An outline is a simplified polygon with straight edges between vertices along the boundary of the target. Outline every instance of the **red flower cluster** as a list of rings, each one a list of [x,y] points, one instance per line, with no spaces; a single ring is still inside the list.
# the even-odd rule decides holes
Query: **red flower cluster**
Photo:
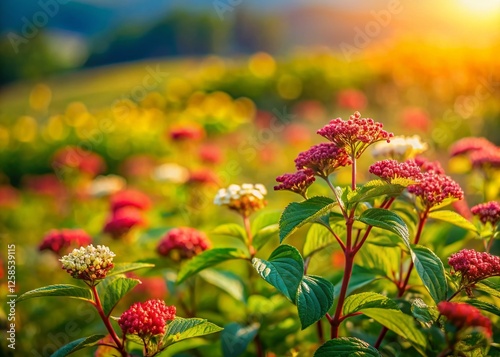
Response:
[[[170,130],[169,134],[171,139],[176,141],[199,140],[203,138],[205,134],[204,130],[201,126],[192,124],[190,125],[185,125],[174,127]]]
[[[492,276],[496,276],[500,275],[500,257],[491,255],[491,254],[484,252],[478,252],[472,249],[464,249],[450,256],[447,263],[452,267],[452,273],[460,272],[463,284],[467,285],[472,284]]]
[[[480,313],[478,309],[466,303],[460,303],[448,302],[442,301],[437,306],[440,313],[447,318],[450,323],[459,329],[470,327],[483,327],[485,333],[488,337],[492,337],[492,330],[491,321]]]
[[[157,252],[163,256],[169,256],[175,260],[190,258],[204,251],[210,247],[210,242],[204,233],[193,228],[187,227],[178,227],[180,228],[175,228],[169,231],[166,235],[159,243],[157,247]]]
[[[490,202],[479,204],[471,208],[472,214],[478,216],[483,224],[490,222],[494,226],[500,222],[500,203],[496,201],[490,201]]]
[[[113,212],[118,210],[123,207],[134,207],[139,209],[144,210],[148,209],[151,205],[151,201],[149,197],[145,194],[139,191],[135,190],[127,189],[129,190],[123,190],[116,193],[111,197],[110,201],[111,209]]]
[[[369,172],[389,182],[393,179],[398,178],[403,178],[407,179],[416,180],[420,179],[422,175],[420,168],[414,160],[410,160],[401,163],[395,160],[383,160],[377,162],[370,166]]]
[[[48,232],[44,237],[38,248],[40,251],[45,250],[49,250],[59,255],[69,253],[72,249],[77,247],[86,246],[92,243],[92,239],[84,230],[80,229],[67,229],[55,230],[55,229]]]
[[[142,212],[151,206],[151,201],[149,197],[140,191],[134,190],[124,190],[116,193],[110,198],[111,213],[106,222],[103,231],[110,234],[114,238],[116,239],[127,233],[132,227],[137,226],[145,225],[146,221]]]
[[[191,184],[199,184],[218,185],[219,181],[219,179],[215,173],[210,169],[197,169],[199,170],[192,171],[189,173],[189,177],[187,182]]]
[[[490,167],[494,167],[496,168],[500,167],[500,148],[485,138],[479,137],[467,137],[469,138],[464,138],[456,142],[450,149],[450,155],[453,156],[468,154],[473,167],[483,169]]]
[[[453,157],[458,155],[467,154],[471,152],[485,149],[496,146],[491,142],[485,138],[481,137],[467,137],[459,140],[453,144],[450,148],[450,155]]]
[[[349,109],[364,109],[367,104],[367,98],[363,92],[355,89],[344,89],[339,92],[337,96],[337,102],[339,107]]]
[[[333,143],[322,143],[313,146],[308,150],[299,154],[295,160],[295,165],[297,170],[310,169],[317,175],[321,177],[326,177],[338,168],[344,166],[352,164],[352,162],[345,148],[340,148]]]
[[[446,173],[445,172],[439,161],[431,161],[425,158],[421,157],[417,157],[414,159],[416,163],[420,168],[423,172],[428,172],[432,171],[436,173],[437,174],[443,175]]]
[[[104,232],[109,233],[112,237],[116,239],[127,233],[132,227],[145,225],[146,223],[141,210],[135,207],[131,206],[126,206],[114,211],[107,221],[103,230]]]
[[[368,146],[376,142],[386,140],[390,143],[390,138],[394,136],[393,134],[383,130],[383,124],[376,122],[370,118],[361,118],[361,114],[359,112],[355,112],[347,122],[339,118],[334,119],[321,129],[317,131],[318,134],[326,138],[339,147],[345,147],[349,152],[349,154],[359,158],[360,156]]]
[[[125,335],[130,334],[135,334],[142,338],[148,338],[155,335],[161,335],[165,334],[165,327],[167,322],[175,319],[176,310],[175,306],[167,306],[164,301],[157,299],[159,300],[149,300],[143,303],[135,303],[119,317],[118,323]]]
[[[495,146],[491,147],[486,147],[480,150],[477,150],[470,153],[469,157],[473,167],[477,168],[482,169],[490,167],[499,168],[500,166],[500,148]]]
[[[448,198],[453,198],[459,200],[464,199],[464,194],[458,183],[454,181],[451,177],[444,175],[440,175],[433,171],[429,171],[422,174],[422,176],[418,183],[408,186],[408,191],[420,198],[424,206],[428,209],[441,203]]]
[[[57,174],[59,170],[64,170],[65,167],[72,168],[84,173],[94,176],[104,171],[106,167],[105,163],[101,156],[95,153],[83,149],[79,147],[68,146],[57,151],[54,155],[52,165]]]
[[[204,162],[210,164],[218,164],[222,161],[223,157],[221,150],[217,145],[208,144],[204,144],[199,150],[199,156],[202,162]]]
[[[306,192],[308,188],[315,180],[314,171],[310,169],[303,169],[305,170],[300,170],[294,173],[287,173],[276,178],[276,181],[281,184],[274,186],[274,190],[288,190],[299,194],[305,197]]]

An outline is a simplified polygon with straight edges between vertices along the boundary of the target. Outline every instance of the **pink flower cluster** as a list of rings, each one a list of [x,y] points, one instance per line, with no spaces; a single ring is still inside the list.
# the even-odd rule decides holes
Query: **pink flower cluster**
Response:
[[[338,147],[333,143],[323,143],[313,146],[308,150],[299,154],[295,160],[295,165],[297,170],[308,169],[312,170],[314,174],[322,177],[326,177],[338,168],[342,166],[350,165],[352,162],[345,148]]]
[[[444,175],[440,175],[433,171],[424,172],[418,183],[408,186],[408,191],[420,198],[424,206],[428,209],[441,203],[446,199],[451,198],[459,200],[464,199],[464,194],[458,183],[454,181],[451,177]]]
[[[500,257],[484,252],[478,252],[472,249],[464,249],[451,255],[448,260],[448,264],[452,267],[452,273],[460,273],[462,278],[462,282],[466,285],[472,284],[492,276],[496,276],[500,275]]]
[[[110,198],[110,205],[113,212],[118,210],[124,207],[134,207],[140,210],[145,210],[151,207],[151,201],[149,197],[145,194],[137,190],[127,189],[128,190],[123,190],[116,193]]]
[[[383,130],[383,124],[375,121],[370,118],[361,118],[360,112],[355,112],[346,122],[340,118],[333,119],[325,126],[317,131],[318,134],[326,138],[339,147],[346,147],[349,154],[357,158],[361,155],[368,146],[376,142],[384,140],[390,143],[390,138],[394,136],[393,134]]]
[[[139,191],[133,190],[124,190],[116,193],[110,199],[111,212],[105,224],[103,231],[110,234],[115,239],[120,237],[127,233],[132,227],[145,225],[146,221],[144,217],[143,212],[151,206],[151,201],[147,195]]]
[[[310,169],[303,169],[305,170],[300,170],[294,173],[287,173],[280,176],[276,178],[276,181],[281,184],[274,186],[274,190],[288,190],[299,194],[305,197],[308,188],[315,180],[314,171]]]
[[[81,172],[94,176],[104,171],[106,167],[105,163],[101,156],[95,153],[79,148],[80,147],[67,146],[57,151],[54,155],[52,165],[56,172],[56,174],[64,170],[65,167],[75,169]]]
[[[204,232],[202,232],[190,227],[178,227],[180,228],[175,228],[169,231],[166,235],[159,243],[157,247],[157,252],[163,256],[169,256],[175,260],[190,258],[210,248],[210,242]]]
[[[467,137],[459,140],[453,144],[450,148],[450,155],[453,157],[459,155],[467,154],[471,152],[486,149],[484,148],[495,147],[495,145],[491,142],[485,138],[481,137]]]
[[[492,337],[492,328],[491,321],[480,313],[478,309],[466,303],[457,303],[442,301],[437,306],[440,313],[447,318],[447,320],[459,330],[468,327],[483,327],[485,333],[488,337]]]
[[[176,310],[176,306],[167,306],[164,301],[157,299],[149,300],[143,303],[135,303],[119,317],[118,323],[123,332],[124,335],[133,334],[137,335],[142,338],[148,338],[155,335],[161,335],[165,334],[167,322],[175,319]]]
[[[432,171],[436,173],[441,175],[445,174],[445,172],[439,161],[431,161],[423,157],[417,157],[414,159],[416,163],[420,168],[423,172],[428,172]]]
[[[482,223],[485,224],[489,222],[494,226],[500,222],[500,203],[496,201],[490,201],[490,202],[479,204],[471,208],[472,215],[478,216]]]
[[[479,137],[467,137],[469,138],[464,138],[456,142],[450,149],[450,156],[464,155],[468,155],[469,158],[473,167],[481,169],[492,167],[496,168],[500,167],[500,148],[485,138]]]
[[[422,175],[420,168],[414,160],[409,160],[401,163],[395,160],[383,160],[375,163],[370,166],[369,172],[389,182],[393,179],[398,178],[403,178],[407,179],[416,180],[420,179]]]
[[[59,255],[71,252],[71,248],[86,246],[92,243],[92,239],[84,230],[80,229],[61,229],[59,230],[53,229],[46,234],[43,239],[38,248],[40,251],[45,250],[49,250]]]

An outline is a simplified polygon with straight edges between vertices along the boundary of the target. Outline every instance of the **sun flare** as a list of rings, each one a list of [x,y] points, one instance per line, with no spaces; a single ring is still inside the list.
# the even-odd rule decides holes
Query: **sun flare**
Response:
[[[490,14],[493,12],[500,12],[500,0],[459,0],[459,1],[465,10],[473,12],[480,14]]]

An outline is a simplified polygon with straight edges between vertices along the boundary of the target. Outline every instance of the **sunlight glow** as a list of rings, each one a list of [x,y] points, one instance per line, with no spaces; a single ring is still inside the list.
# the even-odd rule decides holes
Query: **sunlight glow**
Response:
[[[466,10],[474,12],[478,14],[487,14],[493,12],[500,12],[500,0],[458,0],[461,4]]]

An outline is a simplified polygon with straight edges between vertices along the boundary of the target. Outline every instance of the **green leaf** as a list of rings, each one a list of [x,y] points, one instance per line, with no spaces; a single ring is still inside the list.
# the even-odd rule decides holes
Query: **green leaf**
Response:
[[[500,277],[494,277],[486,279],[485,279],[475,285],[475,288],[479,289],[488,293],[489,294],[498,298],[500,298]]]
[[[420,245],[411,245],[411,254],[414,265],[424,285],[429,292],[436,304],[442,301],[446,300],[447,292],[447,283],[443,264],[437,255],[428,248]]]
[[[218,270],[214,269],[205,269],[198,274],[206,281],[218,287],[226,292],[237,300],[244,302],[248,301],[247,300],[247,295],[245,283],[243,281],[238,275],[233,273],[229,271]]]
[[[415,321],[412,316],[407,315],[400,311],[375,308],[365,309],[364,308],[363,313],[402,337],[408,340],[418,351],[424,355],[427,345],[427,339],[423,332],[415,327]]]
[[[386,309],[399,310],[399,308],[395,302],[387,297],[383,295],[377,293],[371,292],[362,292],[364,293],[355,294],[347,297],[344,303],[343,310],[343,315],[346,315],[361,311],[368,308],[377,308]]]
[[[351,192],[348,196],[348,201],[350,205],[375,198],[385,195],[393,197],[399,195],[403,192],[407,185],[393,184],[388,183],[382,180],[373,180],[366,183],[362,186]]]
[[[254,267],[264,280],[273,286],[286,296],[291,302],[295,302],[295,297],[304,272],[303,261],[299,251],[294,247],[286,244],[280,246],[272,253],[267,261],[259,258],[254,258],[252,261]]]
[[[94,335],[87,337],[78,339],[67,344],[59,349],[50,356],[53,357],[63,357],[68,355],[84,348],[93,346],[98,343],[101,339],[105,337],[105,335]]]
[[[239,239],[245,242],[247,241],[247,237],[244,229],[239,225],[235,223],[229,223],[227,224],[223,224],[216,227],[211,231],[211,234],[225,236]]]
[[[381,228],[387,230],[396,234],[403,239],[404,243],[408,248],[410,247],[409,234],[408,229],[405,223],[400,216],[395,213],[385,209],[377,208],[372,208],[363,212],[358,219],[360,221],[368,225]]]
[[[336,240],[332,233],[325,227],[319,224],[314,224],[309,228],[303,250],[304,257],[307,257],[324,248],[336,242]]]
[[[280,231],[280,243],[286,238],[299,228],[306,224],[314,221],[322,216],[327,214],[332,207],[336,204],[331,198],[319,196],[316,196],[300,203],[294,202],[288,205],[283,212],[279,221]]]
[[[101,295],[102,302],[104,311],[107,317],[110,315],[113,309],[123,296],[125,295],[137,285],[141,283],[140,280],[128,278],[121,276],[119,276],[110,283],[106,288],[103,295]]]
[[[56,297],[66,297],[78,299],[86,301],[93,301],[91,291],[87,288],[77,286],[68,284],[57,284],[43,287],[29,291],[23,294],[16,299],[16,302],[18,302],[29,299],[39,297],[53,296]]]
[[[142,263],[138,262],[136,263],[117,263],[115,264],[113,269],[107,274],[107,277],[119,274],[123,274],[123,273],[145,268],[151,268],[155,266],[154,264],[148,263]]]
[[[257,322],[253,324],[248,326],[244,326],[237,323],[231,323],[224,326],[224,329],[221,334],[221,339],[223,355],[225,357],[236,357],[240,355],[246,351],[248,345],[255,337],[257,333],[260,326]]]
[[[453,211],[447,210],[441,210],[439,211],[434,211],[429,213],[427,217],[434,219],[439,220],[453,224],[464,229],[472,231],[477,233],[477,228],[469,221],[459,214]]]
[[[205,319],[197,318],[186,318],[176,317],[174,320],[168,323],[163,343],[165,347],[186,339],[188,338],[202,336],[223,330],[221,327],[209,322]]]
[[[371,269],[366,268],[355,264],[353,268],[351,279],[350,279],[347,291],[347,295],[349,295],[354,291],[378,279],[380,279],[380,275],[375,272]],[[335,285],[335,291],[340,292],[342,280]]]
[[[380,357],[382,356],[377,349],[371,346],[367,343],[357,338],[351,337],[342,337],[338,338],[332,339],[323,344],[314,354],[314,357],[350,357],[354,356],[373,357]]]
[[[282,211],[280,210],[273,210],[271,211],[264,211],[257,215],[253,220],[251,226],[252,233],[254,236],[261,230],[267,227],[277,225],[279,222]]]
[[[433,324],[437,317],[436,314],[436,309],[432,310],[422,299],[418,298],[413,301],[411,307],[411,312],[414,318],[421,322],[425,327],[429,328]]]
[[[279,224],[278,223],[265,227],[260,230],[254,235],[252,244],[255,249],[258,250],[274,237],[274,236],[278,234],[279,230]]]
[[[500,316],[500,308],[493,304],[476,299],[471,299],[464,301],[467,303],[477,308],[490,313]]]
[[[296,299],[296,303],[302,328],[303,329],[320,320],[328,311],[333,306],[334,292],[334,285],[327,280],[317,276],[305,275],[302,280],[297,291]]]
[[[181,283],[188,278],[200,271],[210,267],[228,260],[235,259],[247,259],[249,258],[248,254],[241,250],[234,248],[215,248],[206,251],[196,256],[186,263],[179,271],[177,279],[177,283]]]

